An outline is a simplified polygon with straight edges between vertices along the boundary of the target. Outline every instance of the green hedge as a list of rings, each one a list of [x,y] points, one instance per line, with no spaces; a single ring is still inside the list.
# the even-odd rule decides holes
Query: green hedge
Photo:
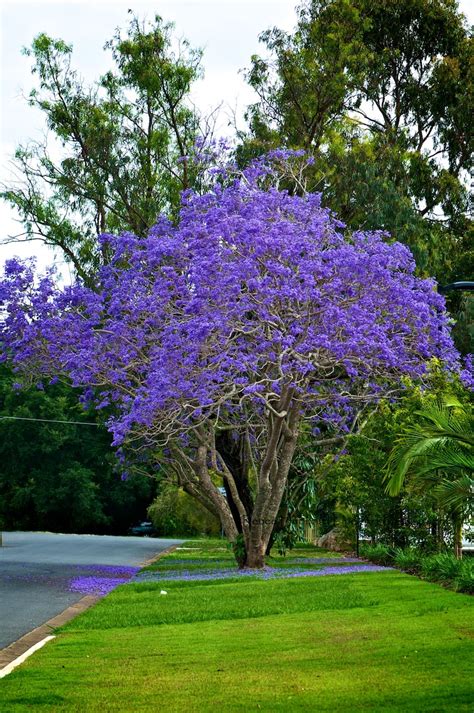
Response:
[[[401,549],[388,546],[381,543],[373,546],[367,545],[361,546],[361,556],[377,564],[396,567],[411,574],[416,574],[429,581],[436,582],[459,592],[474,594],[474,558],[457,559],[451,554],[446,553],[426,556],[414,548]]]

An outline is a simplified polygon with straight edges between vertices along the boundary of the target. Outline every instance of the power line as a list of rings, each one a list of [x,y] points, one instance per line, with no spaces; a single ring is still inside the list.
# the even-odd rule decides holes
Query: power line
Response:
[[[42,419],[22,417],[8,416],[1,416],[0,420],[17,420],[38,422],[70,424],[77,425],[86,425],[98,427],[103,424],[101,424],[90,422],[68,421],[66,420]]]

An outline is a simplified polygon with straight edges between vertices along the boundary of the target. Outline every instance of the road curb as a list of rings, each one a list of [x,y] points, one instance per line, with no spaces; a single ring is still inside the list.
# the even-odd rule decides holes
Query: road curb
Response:
[[[10,673],[36,651],[43,647],[47,642],[56,638],[54,635],[49,635],[39,642],[32,646],[24,653],[15,659],[6,666],[0,670],[0,679],[3,678]]]
[[[141,563],[138,565],[141,567],[149,566],[163,557],[175,551],[180,545],[176,544],[177,545],[172,545],[164,550],[163,550],[156,555]]]
[[[0,651],[0,675],[2,670],[33,647],[52,635],[54,629],[58,628],[74,618],[98,602],[102,597],[91,595],[86,595],[77,602],[64,610],[43,624],[29,632]]]

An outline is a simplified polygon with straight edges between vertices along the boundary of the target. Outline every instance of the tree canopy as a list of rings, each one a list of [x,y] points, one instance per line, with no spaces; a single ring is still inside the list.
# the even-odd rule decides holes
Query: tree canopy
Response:
[[[260,36],[267,54],[253,57],[247,77],[260,99],[248,109],[249,133],[242,135],[241,160],[276,146],[303,147],[315,156],[313,185],[323,192],[328,205],[352,228],[387,229],[393,237],[410,246],[421,274],[432,274],[440,278],[469,276],[469,255],[472,232],[468,202],[468,173],[472,167],[473,41],[466,21],[453,0],[382,0],[375,3],[368,0],[306,0],[299,8],[297,26],[292,34],[273,27]]]
[[[93,282],[94,271],[107,257],[98,247],[97,236],[103,232],[129,230],[144,236],[161,212],[173,215],[179,205],[180,192],[193,183],[193,176],[188,164],[188,157],[200,132],[200,117],[188,98],[193,81],[201,76],[201,52],[190,47],[186,40],[178,41],[172,37],[172,25],[164,23],[158,15],[150,26],[132,17],[127,32],[119,30],[106,46],[111,52],[115,67],[88,87],[72,65],[72,47],[43,33],[37,36],[25,53],[33,59],[33,73],[39,85],[30,92],[29,103],[43,112],[50,134],[56,141],[32,141],[17,149],[14,162],[19,178],[5,187],[1,196],[17,209],[26,229],[21,239],[39,239],[60,250],[82,280]]]
[[[98,408],[114,408],[108,422],[116,446],[174,472],[180,485],[218,516],[229,539],[235,542],[241,531],[247,566],[262,566],[302,425],[306,421],[338,434],[350,430],[364,405],[399,387],[401,375],[421,376],[428,358],[435,356],[457,364],[443,298],[435,292],[433,281],[416,278],[414,260],[405,245],[385,243],[383,233],[356,231],[345,237],[341,223],[322,205],[320,194],[293,195],[276,187],[282,173],[301,174],[301,153],[278,151],[253,163],[242,175],[217,179],[213,190],[202,195],[186,191],[177,225],[163,216],[144,239],[129,233],[101,238],[113,257],[101,270],[98,291],[80,283],[59,291],[50,275],[36,282],[31,265],[10,261],[0,288],[5,309],[1,337],[4,358],[11,356],[20,372],[48,378],[59,373],[70,377],[74,386],[87,387]],[[222,433],[242,441],[246,495],[242,493],[218,441]],[[227,499],[220,490],[222,484],[229,490]]]
[[[86,412],[78,402],[78,393],[63,383],[18,389],[17,378],[4,363],[0,367],[0,521],[5,529],[26,529],[68,532],[90,532],[100,534],[125,534],[131,525],[144,518],[147,507],[156,489],[155,479],[139,476],[122,483],[111,443],[111,437],[104,426],[102,415],[90,410]]]

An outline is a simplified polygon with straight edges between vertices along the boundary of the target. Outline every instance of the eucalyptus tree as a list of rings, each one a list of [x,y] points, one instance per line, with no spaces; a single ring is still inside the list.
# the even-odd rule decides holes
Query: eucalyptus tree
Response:
[[[292,34],[273,27],[259,36],[267,52],[253,58],[246,77],[258,95],[258,101],[248,108],[249,133],[242,136],[241,160],[276,146],[303,147],[315,155],[313,189],[324,191],[325,200],[351,228],[385,229],[411,247],[421,274],[434,274],[444,279],[448,273],[459,279],[467,278],[465,255],[469,252],[471,223],[468,211],[468,173],[472,166],[473,144],[472,122],[474,87],[472,70],[474,45],[467,23],[454,0],[379,0],[307,0],[298,8],[298,22]]]
[[[201,118],[190,100],[190,91],[194,82],[201,77],[201,51],[191,48],[187,40],[174,40],[171,24],[164,23],[158,15],[149,26],[132,16],[126,33],[119,29],[105,47],[112,55],[113,68],[88,86],[73,67],[73,47],[60,40],[40,33],[25,52],[33,61],[32,73],[37,79],[37,86],[29,93],[29,103],[43,113],[48,129],[47,138],[41,141],[30,141],[17,148],[14,160],[17,178],[3,187],[2,197],[18,211],[25,231],[9,240],[39,240],[59,249],[81,278],[92,284],[95,272],[107,257],[98,247],[97,236],[103,232],[129,230],[140,236],[145,235],[160,213],[177,214],[181,192],[193,184],[194,174],[188,159],[197,138],[208,133],[210,124]]]

